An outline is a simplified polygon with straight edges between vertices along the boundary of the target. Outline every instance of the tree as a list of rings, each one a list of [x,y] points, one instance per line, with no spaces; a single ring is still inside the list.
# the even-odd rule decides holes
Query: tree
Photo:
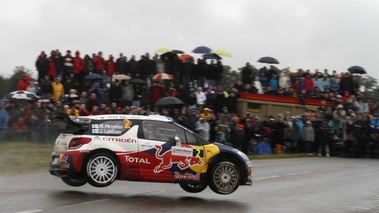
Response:
[[[0,97],[4,97],[7,94],[13,91],[17,90],[17,86],[19,82],[24,74],[31,76],[32,75],[32,71],[28,69],[23,66],[16,66],[13,71],[13,75],[7,78],[7,77],[0,76],[0,86],[1,84],[0,91]]]
[[[373,100],[373,101],[377,101],[379,100],[378,95],[379,97],[379,92],[378,81],[377,79],[371,76],[367,75],[357,76],[359,84],[362,90],[364,100],[369,98]]]
[[[237,80],[240,80],[240,72],[234,71],[236,70],[231,70],[231,67],[227,65],[224,66],[222,82],[222,87],[225,89],[229,89],[231,85],[237,82]]]

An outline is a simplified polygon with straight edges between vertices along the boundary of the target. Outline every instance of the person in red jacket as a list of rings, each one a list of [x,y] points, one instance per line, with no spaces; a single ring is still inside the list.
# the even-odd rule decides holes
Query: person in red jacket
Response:
[[[111,83],[112,81],[112,76],[114,75],[115,69],[115,65],[113,55],[109,55],[109,59],[105,62],[106,80],[107,83]]]
[[[56,67],[55,62],[53,56],[50,56],[49,59],[49,67],[47,75],[50,77],[50,80],[55,79],[55,78],[57,75]]]
[[[150,90],[151,90],[150,102],[151,104],[155,104],[158,100],[162,98],[164,93],[164,87],[160,82],[156,82],[151,86]]]
[[[80,57],[80,53],[81,52],[77,51],[75,52],[75,56],[73,60],[73,69],[74,79],[79,80],[81,79],[81,73],[84,67],[84,60]]]
[[[105,69],[105,60],[102,56],[102,52],[100,51],[97,55],[93,57],[94,65],[95,63],[94,72],[103,76],[103,72]]]
[[[310,73],[306,74],[306,78],[304,79],[305,85],[305,89],[308,94],[310,92],[313,91],[314,87],[314,81],[310,74],[308,74]]]
[[[27,90],[31,83],[31,79],[28,75],[24,74],[23,73],[22,78],[19,82],[18,85],[17,90]]]
[[[11,127],[11,131],[13,140],[17,141],[21,141],[21,142],[26,140],[29,132],[29,129],[25,122],[24,118],[23,117],[19,117],[17,121],[18,122],[13,123]]]

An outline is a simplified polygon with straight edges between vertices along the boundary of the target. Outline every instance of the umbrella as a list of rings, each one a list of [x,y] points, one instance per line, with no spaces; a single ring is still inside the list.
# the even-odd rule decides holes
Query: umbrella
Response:
[[[154,104],[157,105],[162,105],[160,106],[167,105],[174,105],[185,104],[181,100],[175,97],[165,97],[160,99]]]
[[[184,54],[184,51],[178,50],[172,50],[171,52],[174,54]]]
[[[155,80],[172,80],[174,79],[172,75],[171,74],[163,73],[159,73],[153,76],[154,81]]]
[[[130,76],[122,74],[116,74],[112,76],[114,79],[119,80],[127,80],[131,79]]]
[[[225,50],[219,49],[220,50],[216,50],[212,51],[212,53],[216,53],[215,54],[228,57],[232,57],[232,54],[229,52]]]
[[[205,59],[212,59],[221,60],[222,59],[218,54],[214,53],[206,53],[208,54],[204,54],[203,57]]]
[[[279,64],[279,61],[276,59],[272,57],[266,56],[267,57],[263,57],[258,60],[258,62],[272,64]]]
[[[365,69],[359,66],[353,66],[349,68],[348,67],[348,71],[353,74],[366,74],[366,73]]]
[[[188,59],[192,59],[193,61],[194,57],[188,54],[184,54],[182,55],[178,58],[182,61],[186,61]]]
[[[90,73],[92,74],[88,74],[85,78],[85,80],[102,80],[103,78],[104,77],[99,74],[95,73]]]
[[[160,48],[156,50],[155,53],[158,54],[162,54],[168,52],[172,51],[171,50],[167,48]]]
[[[30,92],[23,90],[16,90],[18,91],[14,91],[5,96],[6,98],[14,100],[38,100],[39,98],[40,97]]]
[[[130,82],[132,84],[142,84],[140,85],[144,84],[148,84],[147,83],[145,80],[136,78],[135,79],[131,79]]]
[[[169,60],[173,60],[176,56],[177,58],[177,54],[171,51],[172,52],[167,52],[160,55],[160,58],[163,60],[166,56]]]
[[[192,51],[193,53],[204,54],[209,53],[213,50],[211,48],[204,46],[201,46],[197,47],[193,50]]]

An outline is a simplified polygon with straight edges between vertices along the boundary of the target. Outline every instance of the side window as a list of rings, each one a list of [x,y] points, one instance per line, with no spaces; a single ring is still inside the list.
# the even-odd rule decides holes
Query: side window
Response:
[[[154,130],[155,128],[155,122],[148,121],[144,121],[142,124],[142,129],[143,133],[142,138],[150,140],[158,140],[157,136],[156,135]]]
[[[165,122],[153,121],[143,121],[142,126],[143,134],[143,138],[145,139],[163,141],[167,142],[170,141],[175,141],[175,137],[178,136],[180,139],[182,143],[186,143],[186,138],[184,130],[170,123]]]
[[[193,145],[198,145],[198,141],[197,141],[196,137],[189,132],[186,131],[185,134],[186,132],[187,143]]]

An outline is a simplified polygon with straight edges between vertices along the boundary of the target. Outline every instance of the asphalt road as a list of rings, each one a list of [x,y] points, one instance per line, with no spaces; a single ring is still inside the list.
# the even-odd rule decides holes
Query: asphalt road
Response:
[[[71,212],[91,213],[104,212],[131,212],[135,213],[144,212],[178,212],[182,213],[225,212],[287,213],[324,212],[330,213],[339,212],[343,213],[352,212],[379,212],[379,159],[323,158],[311,158],[276,160],[265,160],[253,161],[255,175],[252,187],[242,186],[234,193],[230,195],[218,195],[208,189],[198,194],[191,194],[184,191],[176,184],[147,183],[137,182],[117,181],[111,186],[104,188],[95,188],[88,185],[78,188],[66,186],[61,180],[46,173],[40,173],[12,176],[0,176],[0,212],[9,213],[60,212],[64,213]]]

